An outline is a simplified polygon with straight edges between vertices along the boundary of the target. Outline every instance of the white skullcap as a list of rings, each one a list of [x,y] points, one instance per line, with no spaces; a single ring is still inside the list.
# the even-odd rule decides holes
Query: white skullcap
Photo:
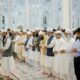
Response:
[[[62,32],[60,31],[56,31],[55,34],[62,34]]]
[[[29,35],[33,34],[29,31],[26,33]]]
[[[74,31],[78,28],[74,27],[76,28],[72,28],[72,31]]]
[[[45,34],[42,30],[41,32],[40,30],[39,35],[44,35]]]
[[[47,31],[49,32],[53,32],[53,29],[52,28],[48,28]]]
[[[13,30],[16,32],[20,32],[20,30],[18,29]]]
[[[6,29],[2,29],[1,32],[7,32],[7,30]]]
[[[71,33],[73,32],[69,29],[67,29],[66,28],[65,33]]]
[[[34,29],[36,30],[40,30],[39,26],[38,28]]]

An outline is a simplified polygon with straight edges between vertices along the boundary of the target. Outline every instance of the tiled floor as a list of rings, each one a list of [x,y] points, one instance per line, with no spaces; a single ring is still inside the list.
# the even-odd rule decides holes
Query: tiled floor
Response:
[[[39,71],[38,71],[36,67],[29,66],[25,63],[23,62],[19,62],[17,63],[16,64],[16,69],[18,73],[18,78],[19,76],[20,80],[53,80],[55,79],[45,77],[41,75]],[[17,75],[15,72],[15,77]],[[14,78],[14,80],[15,80],[15,79]]]
[[[28,66],[24,63],[19,63],[17,64],[16,65],[16,70],[17,68],[20,72],[19,73],[20,78],[23,80],[51,80],[44,77],[37,71],[36,67],[32,67]]]

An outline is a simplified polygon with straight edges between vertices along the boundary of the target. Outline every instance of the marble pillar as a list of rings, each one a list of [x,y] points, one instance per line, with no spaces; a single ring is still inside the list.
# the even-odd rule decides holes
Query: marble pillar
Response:
[[[72,9],[72,0],[62,0],[62,28],[70,28],[71,30],[72,26],[72,20],[70,19],[72,19],[71,15]]]
[[[24,27],[22,28],[26,29],[30,29],[30,5],[29,0],[25,0],[24,11]]]
[[[8,14],[8,20],[7,18],[8,22],[8,26],[7,24],[8,28],[13,29],[13,0],[7,0],[7,4]]]

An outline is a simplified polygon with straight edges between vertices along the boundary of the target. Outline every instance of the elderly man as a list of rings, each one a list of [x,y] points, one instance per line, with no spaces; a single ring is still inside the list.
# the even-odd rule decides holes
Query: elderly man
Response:
[[[79,28],[77,29],[76,30],[76,39],[73,45],[72,50],[75,55],[74,62],[75,67],[75,71],[77,79],[78,80],[80,80],[80,28]]]
[[[65,44],[64,49],[65,47],[63,57],[63,79],[68,80],[76,80],[76,78],[74,70],[74,62],[73,58],[72,49],[71,51],[74,41],[75,41],[73,37],[72,36],[72,31],[70,29],[66,29],[64,33],[65,40]],[[66,68],[66,69],[65,70],[65,68]]]
[[[65,41],[62,37],[62,32],[60,31],[56,31],[55,34],[55,39],[52,40],[51,44],[48,45],[48,49],[49,48],[54,46],[53,50],[54,56],[53,67],[53,71],[52,69],[53,75],[57,78],[62,79],[62,72],[64,71],[61,71],[63,67],[62,66],[62,62],[63,64],[62,59],[63,61],[62,54],[63,53],[64,53],[63,49],[64,51],[64,45]]]

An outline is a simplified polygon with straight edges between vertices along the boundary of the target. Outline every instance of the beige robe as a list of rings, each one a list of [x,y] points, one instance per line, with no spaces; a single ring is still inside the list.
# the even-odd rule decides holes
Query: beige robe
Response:
[[[18,42],[18,55],[19,59],[24,60],[24,55],[25,51],[24,44],[26,40],[26,36],[24,35],[23,34]]]

